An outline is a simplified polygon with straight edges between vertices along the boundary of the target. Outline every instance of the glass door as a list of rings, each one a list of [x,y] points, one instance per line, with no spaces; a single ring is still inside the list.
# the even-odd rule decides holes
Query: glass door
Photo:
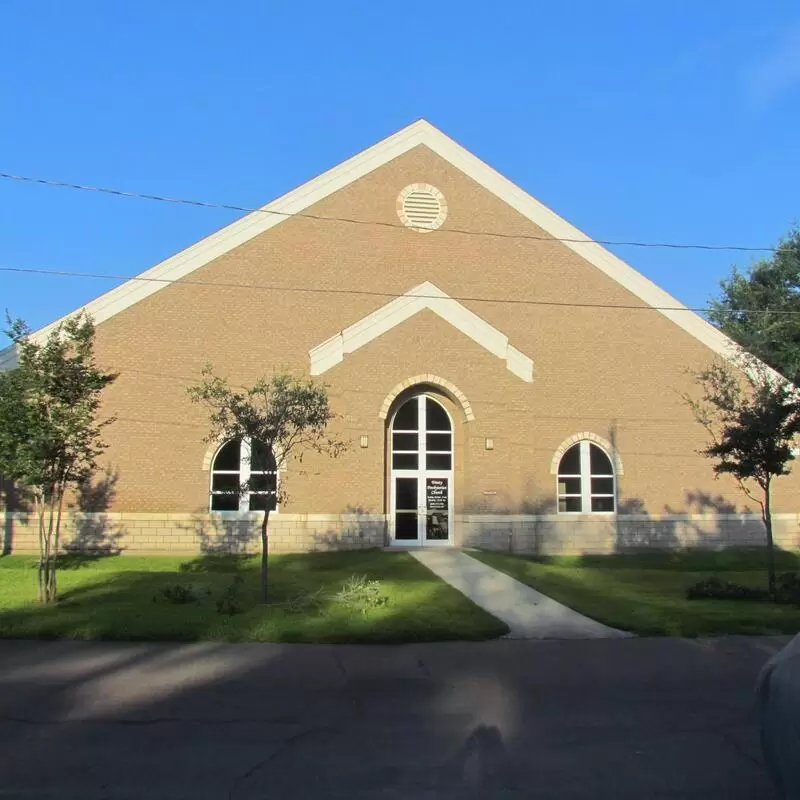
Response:
[[[407,546],[411,544],[426,545],[449,544],[452,539],[452,483],[453,435],[450,417],[442,405],[428,395],[419,395],[409,399],[399,408],[392,421],[391,430],[391,530],[393,543]]]

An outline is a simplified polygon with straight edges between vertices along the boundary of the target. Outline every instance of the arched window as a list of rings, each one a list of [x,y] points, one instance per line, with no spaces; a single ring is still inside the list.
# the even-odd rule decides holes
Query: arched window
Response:
[[[274,458],[267,448],[259,442],[252,442],[247,439],[233,439],[222,445],[213,459],[211,471],[210,511],[256,511],[276,508],[277,488],[277,466]]]
[[[570,447],[562,456],[558,468],[557,486],[558,496],[558,512],[563,513],[605,513],[614,512],[616,493],[614,468],[611,460],[604,450],[596,444],[584,439]]]

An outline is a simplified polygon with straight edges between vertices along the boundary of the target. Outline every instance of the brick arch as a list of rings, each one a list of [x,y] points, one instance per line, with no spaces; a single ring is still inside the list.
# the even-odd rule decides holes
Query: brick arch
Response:
[[[621,457],[615,447],[606,439],[592,432],[581,432],[573,435],[566,439],[556,450],[551,463],[550,473],[554,475],[557,474],[560,461],[565,452],[572,446],[581,441],[587,440],[596,444],[604,450],[614,462],[615,475],[623,475],[624,473]]]
[[[201,469],[206,472],[210,471],[214,456],[221,447],[227,440],[220,438],[209,443],[208,447],[203,458]]]
[[[384,399],[379,414],[379,418],[386,420],[393,403],[401,393],[415,386],[427,384],[437,386],[443,389],[456,404],[460,406],[467,421],[474,421],[475,417],[471,405],[462,391],[451,382],[433,374],[421,374],[409,378],[397,384]]]

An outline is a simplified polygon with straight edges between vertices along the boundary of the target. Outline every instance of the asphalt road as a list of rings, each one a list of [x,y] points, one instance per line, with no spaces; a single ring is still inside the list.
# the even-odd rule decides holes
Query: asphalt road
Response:
[[[389,647],[336,647],[289,645],[190,645],[0,642],[0,797],[90,800],[128,798],[213,798],[289,800],[319,798],[431,800],[441,798],[589,798],[593,799],[711,798],[768,800],[774,796],[762,767],[755,724],[753,686],[759,668],[787,639],[732,638],[721,640],[642,639],[582,641],[506,641]]]

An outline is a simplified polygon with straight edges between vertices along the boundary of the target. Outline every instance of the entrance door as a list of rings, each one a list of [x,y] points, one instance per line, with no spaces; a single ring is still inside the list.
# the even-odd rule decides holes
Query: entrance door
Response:
[[[398,545],[447,545],[452,543],[453,430],[450,416],[443,406],[432,397],[423,394],[410,398],[395,413],[391,426],[391,523],[392,543]]]

